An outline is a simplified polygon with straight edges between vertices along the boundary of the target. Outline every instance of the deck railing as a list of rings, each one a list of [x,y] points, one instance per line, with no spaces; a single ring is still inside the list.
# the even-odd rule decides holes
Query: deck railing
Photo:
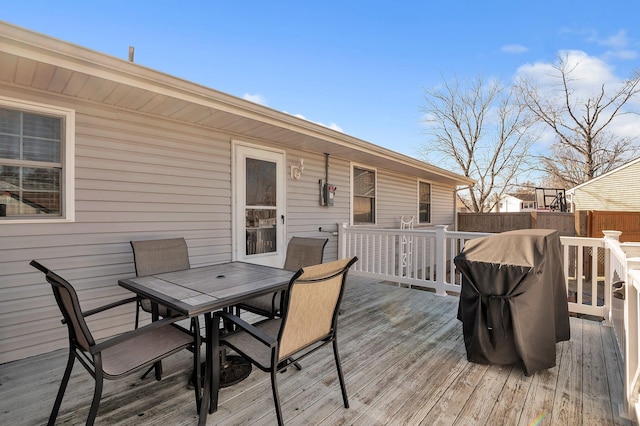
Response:
[[[359,260],[354,266],[354,273],[361,275],[415,287],[433,289],[441,296],[449,292],[459,293],[460,285],[460,277],[455,271],[454,258],[467,240],[490,234],[467,232],[455,232],[447,231],[445,226],[437,226],[430,229],[408,230],[350,227],[343,225],[339,230],[339,248],[342,256],[358,256]]]
[[[640,353],[640,243],[620,243],[618,239],[620,232],[616,231],[604,231],[605,235],[604,241],[609,251],[610,265],[607,276],[611,284],[612,297],[609,313],[623,361],[624,369],[623,373],[624,397],[622,406],[620,410],[623,416],[637,422],[640,418]]]
[[[624,362],[625,399],[621,411],[623,416],[635,421],[640,418],[639,392],[640,382],[639,336],[640,322],[640,243],[619,243],[619,231],[605,231],[605,238],[561,237],[565,281],[571,313],[595,317],[614,327],[619,349]],[[359,260],[353,267],[352,274],[366,276],[412,287],[434,290],[437,295],[460,294],[461,274],[456,270],[453,260],[462,249],[466,241],[491,234],[483,233],[448,231],[446,225],[425,229],[386,229],[343,226],[339,228],[339,251],[341,257],[358,256]],[[613,297],[615,289],[610,284],[624,281],[624,287],[616,292],[617,297],[623,291],[624,299]]]

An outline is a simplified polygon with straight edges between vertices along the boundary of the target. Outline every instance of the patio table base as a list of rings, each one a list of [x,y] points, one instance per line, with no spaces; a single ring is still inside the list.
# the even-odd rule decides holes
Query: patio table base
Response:
[[[239,383],[248,377],[252,370],[252,365],[249,361],[242,357],[237,355],[226,355],[225,359],[221,366],[220,381],[220,388],[227,387]],[[201,363],[201,386],[204,386],[205,363]],[[189,386],[193,386],[195,375],[192,373]]]
[[[230,386],[240,382],[248,377],[252,370],[252,363],[241,356],[235,355],[227,355],[225,360],[221,367],[220,387],[222,388]]]

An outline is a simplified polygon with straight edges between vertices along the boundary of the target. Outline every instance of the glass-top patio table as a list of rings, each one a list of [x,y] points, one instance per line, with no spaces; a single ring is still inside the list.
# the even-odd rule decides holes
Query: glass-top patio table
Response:
[[[215,410],[211,405],[211,396],[218,393],[218,389],[211,389],[212,381],[209,373],[213,370],[213,362],[220,362],[220,357],[212,354],[212,312],[233,306],[245,299],[286,289],[294,273],[282,269],[242,262],[229,262],[219,264],[160,274],[119,280],[119,285],[171,310],[194,319],[196,324],[198,315],[205,315],[206,362],[204,378],[205,382],[201,393],[199,385],[200,371],[196,368],[194,384],[196,391],[196,404],[199,411],[199,424],[205,424],[208,412]],[[194,365],[199,365],[199,350],[194,352]],[[194,341],[199,348],[200,333],[195,332]]]

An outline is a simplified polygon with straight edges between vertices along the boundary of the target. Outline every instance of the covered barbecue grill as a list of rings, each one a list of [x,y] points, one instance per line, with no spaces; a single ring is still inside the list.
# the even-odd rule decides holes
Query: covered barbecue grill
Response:
[[[468,360],[479,364],[512,364],[522,361],[527,377],[537,371],[555,366],[556,343],[570,338],[567,296],[562,265],[561,246],[558,232],[554,230],[517,230],[467,241],[463,250],[453,261],[463,276],[458,315],[463,324],[463,331]]]

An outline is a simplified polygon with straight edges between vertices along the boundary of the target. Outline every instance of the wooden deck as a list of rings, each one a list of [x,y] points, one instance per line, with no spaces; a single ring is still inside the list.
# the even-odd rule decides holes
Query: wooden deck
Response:
[[[343,408],[330,348],[325,348],[303,361],[303,370],[290,369],[278,376],[284,416],[286,424],[361,425],[405,424],[446,425],[623,425],[631,424],[618,416],[618,405],[622,400],[621,360],[616,350],[612,329],[593,321],[571,318],[571,341],[557,344],[557,367],[525,377],[521,366],[488,366],[469,363],[466,358],[460,323],[456,320],[457,298],[436,296],[432,293],[398,287],[350,276],[340,318],[339,345],[351,408]],[[126,380],[106,382],[96,424],[192,425],[197,423],[192,390],[187,388],[190,362],[189,352],[184,352],[164,362],[164,376],[161,382],[134,376]],[[65,365],[66,351],[57,351],[0,366],[0,425],[33,425],[46,423]],[[222,390],[219,411],[209,416],[208,424],[233,425],[247,424],[270,425],[276,423],[268,375],[255,368],[250,377],[239,384]],[[76,365],[56,424],[84,424],[94,384],[83,368]]]

